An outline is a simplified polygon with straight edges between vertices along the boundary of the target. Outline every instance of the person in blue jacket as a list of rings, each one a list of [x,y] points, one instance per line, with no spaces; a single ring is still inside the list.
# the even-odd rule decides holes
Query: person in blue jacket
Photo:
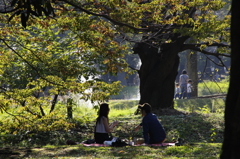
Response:
[[[147,144],[157,144],[162,143],[165,141],[166,137],[166,133],[163,127],[158,119],[156,115],[151,112],[151,105],[147,103],[142,104],[144,105],[140,105],[139,104],[138,109],[135,114],[138,114],[140,111],[143,117],[142,122],[135,130],[138,130],[142,125],[143,131],[144,143]]]

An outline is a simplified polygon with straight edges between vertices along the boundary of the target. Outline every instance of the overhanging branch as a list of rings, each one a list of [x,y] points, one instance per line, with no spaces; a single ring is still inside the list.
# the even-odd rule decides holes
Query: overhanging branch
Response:
[[[4,39],[0,39],[1,40],[2,40],[5,45],[11,50],[27,64],[37,73],[37,75],[46,81],[52,84],[61,86],[63,85],[50,81],[41,75],[37,69],[38,68],[36,68],[30,63],[26,60],[15,50],[10,46],[8,44]]]
[[[191,47],[199,47],[203,45],[206,45],[210,47],[212,46],[223,47],[229,47],[230,49],[230,45],[221,43],[210,43],[212,44],[208,43],[200,43],[196,44],[184,44],[185,49],[186,48]]]
[[[64,2],[84,12],[88,14],[101,17],[105,18],[111,22],[116,25],[123,26],[125,26],[136,31],[148,31],[151,29],[147,28],[137,28],[131,25],[117,21],[109,17],[108,15],[104,14],[100,14],[94,13],[81,7],[82,6],[78,5],[75,3],[71,1],[67,0],[61,0]]]
[[[205,54],[204,54],[208,60],[209,60],[215,64],[216,65],[222,67],[227,67],[225,65],[220,58],[218,58],[221,62],[221,64],[219,64],[214,61]]]
[[[202,45],[205,45],[203,44],[184,44],[181,50],[182,51],[190,49],[191,50],[200,52],[207,55],[210,55],[218,57],[218,56],[231,57],[231,55],[229,54],[215,53],[207,51],[203,49],[198,48]],[[215,43],[210,45],[207,45],[207,43],[205,44],[209,47],[213,46],[222,47],[229,47],[229,45],[219,43]]]

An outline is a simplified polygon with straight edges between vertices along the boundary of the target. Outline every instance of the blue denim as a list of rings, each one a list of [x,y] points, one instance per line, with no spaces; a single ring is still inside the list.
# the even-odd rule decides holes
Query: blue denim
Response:
[[[176,93],[174,97],[174,99],[179,98],[180,100],[180,94],[178,93]]]
[[[182,99],[183,97],[183,100],[185,96],[186,98],[187,94],[187,84],[181,84],[180,89],[181,87],[181,92],[180,99]]]
[[[187,99],[190,99],[191,97],[191,92],[189,93],[187,93]]]

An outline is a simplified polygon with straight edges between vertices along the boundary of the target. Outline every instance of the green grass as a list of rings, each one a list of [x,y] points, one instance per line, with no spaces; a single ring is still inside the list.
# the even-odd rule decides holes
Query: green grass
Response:
[[[81,158],[88,159],[92,158],[101,159],[120,159],[118,158],[127,159],[140,159],[138,158],[145,159],[151,158],[162,159],[160,158],[169,159],[182,159],[180,158],[189,159],[195,158],[193,159],[219,158],[220,153],[221,145],[220,143],[206,144],[208,143],[195,143],[195,144],[180,146],[160,147],[138,146],[114,147],[85,147],[81,145],[67,146],[44,146],[40,148],[23,148],[25,147],[13,148],[10,152],[8,150],[9,154],[4,154],[0,156],[6,159],[10,158],[14,158],[14,155],[10,155],[10,153],[16,154],[18,154],[18,158],[33,159],[37,158],[40,159],[49,159],[53,158],[66,159],[72,159]]]
[[[174,108],[180,110],[189,112],[194,113],[194,112],[203,113],[224,113],[225,107],[225,99],[221,98],[194,98],[196,99],[178,100],[174,100]]]
[[[215,94],[226,94],[228,90],[229,84],[230,83],[225,81],[219,82],[213,82],[209,81],[205,81],[203,82],[198,84],[198,96],[208,95]]]
[[[137,146],[117,147],[85,147],[81,145],[67,146],[46,146],[39,148],[34,148],[28,149],[28,152],[23,148],[21,149],[15,149],[14,153],[18,152],[20,153],[19,158],[22,156],[26,156],[23,158],[33,159],[37,158],[39,159],[43,158],[45,159],[56,158],[63,159],[84,158],[88,159],[92,158],[103,159],[113,159],[113,158],[117,159],[121,158],[126,159],[139,159],[139,158],[143,159],[154,158],[158,159],[162,158],[167,159],[174,159],[185,158],[183,159],[192,158],[200,159],[213,158],[218,158],[220,153],[221,145],[220,143],[209,144],[205,143],[197,143],[190,145],[179,146],[161,147]],[[32,153],[29,153],[30,149]]]
[[[0,151],[3,150],[14,153],[20,158],[68,158],[66,159],[75,158],[126,158],[162,158],[166,159],[185,158],[197,158],[201,159],[210,158],[218,158],[221,151],[221,144],[223,140],[224,120],[223,116],[224,106],[224,99],[183,99],[175,101],[175,107],[177,110],[184,111],[186,114],[178,115],[168,115],[158,116],[167,133],[167,142],[175,142],[179,138],[183,138],[185,142],[184,146],[158,147],[151,147],[145,146],[133,147],[129,146],[125,147],[85,147],[81,145],[75,145],[71,146],[65,145],[65,141],[69,139],[79,142],[94,136],[92,130],[97,115],[97,111],[89,107],[82,106],[77,106],[74,110],[74,114],[75,122],[84,122],[86,125],[81,125],[79,129],[82,133],[72,131],[65,133],[61,131],[59,132],[51,132],[50,135],[55,139],[45,145],[30,144],[30,138],[19,144],[12,146],[10,142],[17,141],[17,137],[4,141],[10,141],[7,143],[1,143]],[[135,100],[109,100],[110,108],[111,107],[109,117],[111,122],[118,119],[121,123],[114,131],[112,134],[119,137],[128,139],[131,137],[142,137],[142,131],[132,132],[133,127],[134,127],[140,123],[142,118],[133,114],[139,101]],[[9,153],[3,158],[10,158],[11,153]],[[44,141],[48,137],[37,140]]]

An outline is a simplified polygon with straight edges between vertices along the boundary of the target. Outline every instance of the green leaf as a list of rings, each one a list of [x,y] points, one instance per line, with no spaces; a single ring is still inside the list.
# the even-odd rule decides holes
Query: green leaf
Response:
[[[14,16],[19,15],[21,15],[19,14],[23,11],[19,10],[15,12],[10,16],[10,19],[9,17],[8,22],[10,22]]]

